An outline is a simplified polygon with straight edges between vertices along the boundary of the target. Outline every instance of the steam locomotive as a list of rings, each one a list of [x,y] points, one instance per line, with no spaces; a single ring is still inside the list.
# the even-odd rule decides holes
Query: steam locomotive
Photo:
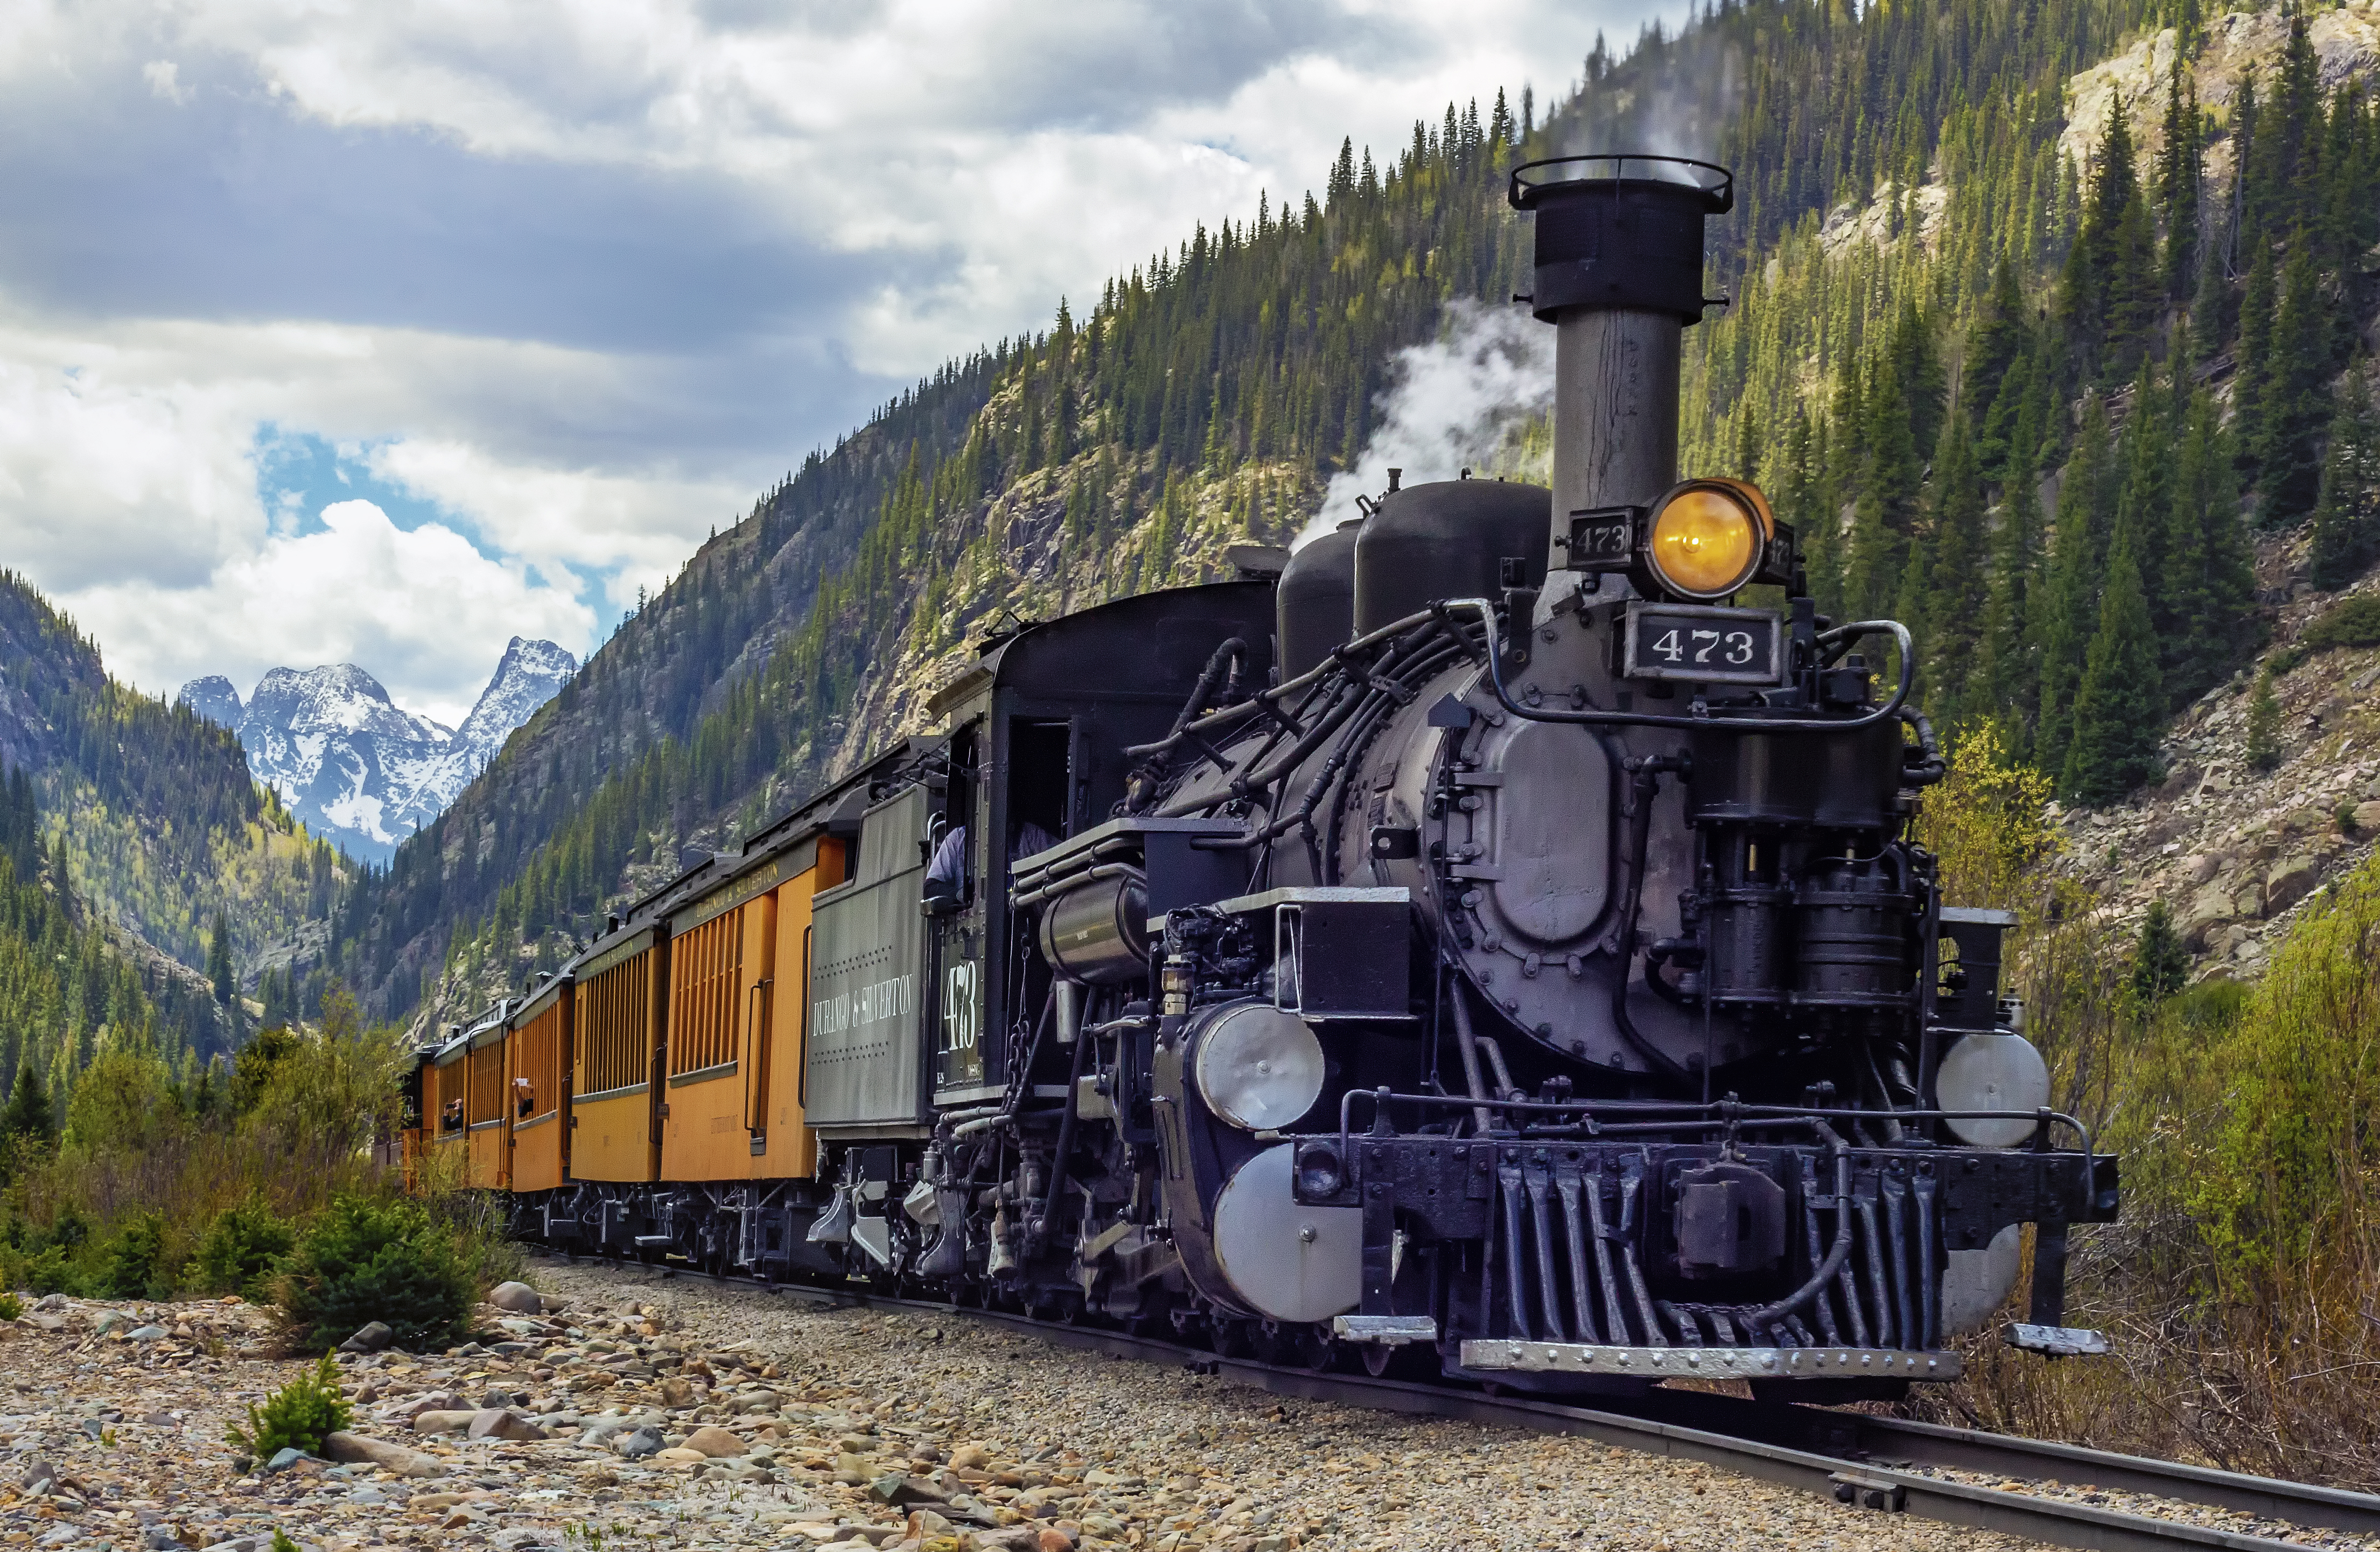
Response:
[[[2007,1340],[2049,1354],[2105,1350],[2062,1317],[2069,1226],[2115,1217],[2117,1164],[2049,1102],[2049,1075],[1998,981],[2003,913],[1947,908],[1908,820],[1943,763],[1911,698],[1911,638],[1899,624],[1822,619],[1804,590],[1794,534],[1745,481],[1676,477],[1681,332],[1701,317],[1704,221],[1731,208],[1731,176],[1707,163],[1607,155],[1531,163],[1512,173],[1511,204],[1535,217],[1535,315],[1558,330],[1553,488],[1471,479],[1390,488],[1362,516],[1295,552],[1237,550],[1235,579],[1136,597],[997,635],[929,707],[939,731],[897,742],[732,854],[708,857],[627,909],[563,970],[420,1056],[414,1160],[507,1194],[517,1232],[553,1246],[777,1278],[846,1281],[1173,1333],[1280,1362],[1422,1371],[1527,1390],[1614,1392],[1697,1375],[1812,1400],[1888,1395],[1960,1372],[1951,1340],[1988,1320],[2015,1287],[2031,1226],[2031,1310]]]

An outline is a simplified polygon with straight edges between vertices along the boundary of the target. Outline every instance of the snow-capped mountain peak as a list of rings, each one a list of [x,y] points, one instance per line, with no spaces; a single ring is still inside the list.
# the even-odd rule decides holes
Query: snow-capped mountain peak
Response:
[[[526,721],[577,671],[577,659],[552,642],[515,639],[460,730],[396,706],[373,675],[351,663],[268,671],[244,706],[230,683],[218,675],[191,680],[177,697],[201,715],[236,729],[254,774],[273,787],[298,818],[358,857],[384,863],[400,839],[433,820]]]
[[[511,638],[494,674],[472,709],[454,735],[454,746],[474,752],[479,759],[473,774],[498,752],[513,732],[523,724],[575,674],[579,665],[574,655],[551,641],[527,639],[516,636]]]

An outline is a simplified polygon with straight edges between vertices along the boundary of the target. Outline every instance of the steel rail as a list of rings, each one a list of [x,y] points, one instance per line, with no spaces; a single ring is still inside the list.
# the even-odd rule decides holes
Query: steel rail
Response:
[[[1724,1395],[1662,1390],[1605,1408],[1269,1364],[1156,1339],[975,1306],[802,1283],[719,1274],[665,1265],[548,1250],[562,1258],[740,1287],[831,1306],[906,1311],[970,1319],[1131,1361],[1176,1363],[1283,1395],[1369,1409],[1560,1433],[1650,1454],[1683,1459],[1853,1504],[2094,1552],[2167,1552],[2183,1546],[2271,1552],[2301,1545],[2063,1498],[1978,1485],[1902,1468],[1920,1465],[2133,1494],[2257,1516],[2303,1528],[2380,1534],[2380,1497],[2045,1441],[1797,1404],[1767,1405]]]

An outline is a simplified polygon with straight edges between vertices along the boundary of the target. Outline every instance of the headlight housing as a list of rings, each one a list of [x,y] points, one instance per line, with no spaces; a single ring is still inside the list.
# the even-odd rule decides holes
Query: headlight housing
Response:
[[[1726,598],[1750,583],[1760,570],[1776,525],[1764,497],[1749,482],[1699,478],[1682,482],[1666,494],[1649,515],[1645,528],[1645,557],[1660,587],[1678,597],[1701,601]]]

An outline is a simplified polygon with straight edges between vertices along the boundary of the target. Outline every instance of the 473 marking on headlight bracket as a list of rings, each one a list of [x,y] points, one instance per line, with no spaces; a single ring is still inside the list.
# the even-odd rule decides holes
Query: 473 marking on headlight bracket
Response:
[[[1638,679],[1775,685],[1782,681],[1782,621],[1768,612],[1639,601],[1629,606],[1623,632],[1625,676]]]

